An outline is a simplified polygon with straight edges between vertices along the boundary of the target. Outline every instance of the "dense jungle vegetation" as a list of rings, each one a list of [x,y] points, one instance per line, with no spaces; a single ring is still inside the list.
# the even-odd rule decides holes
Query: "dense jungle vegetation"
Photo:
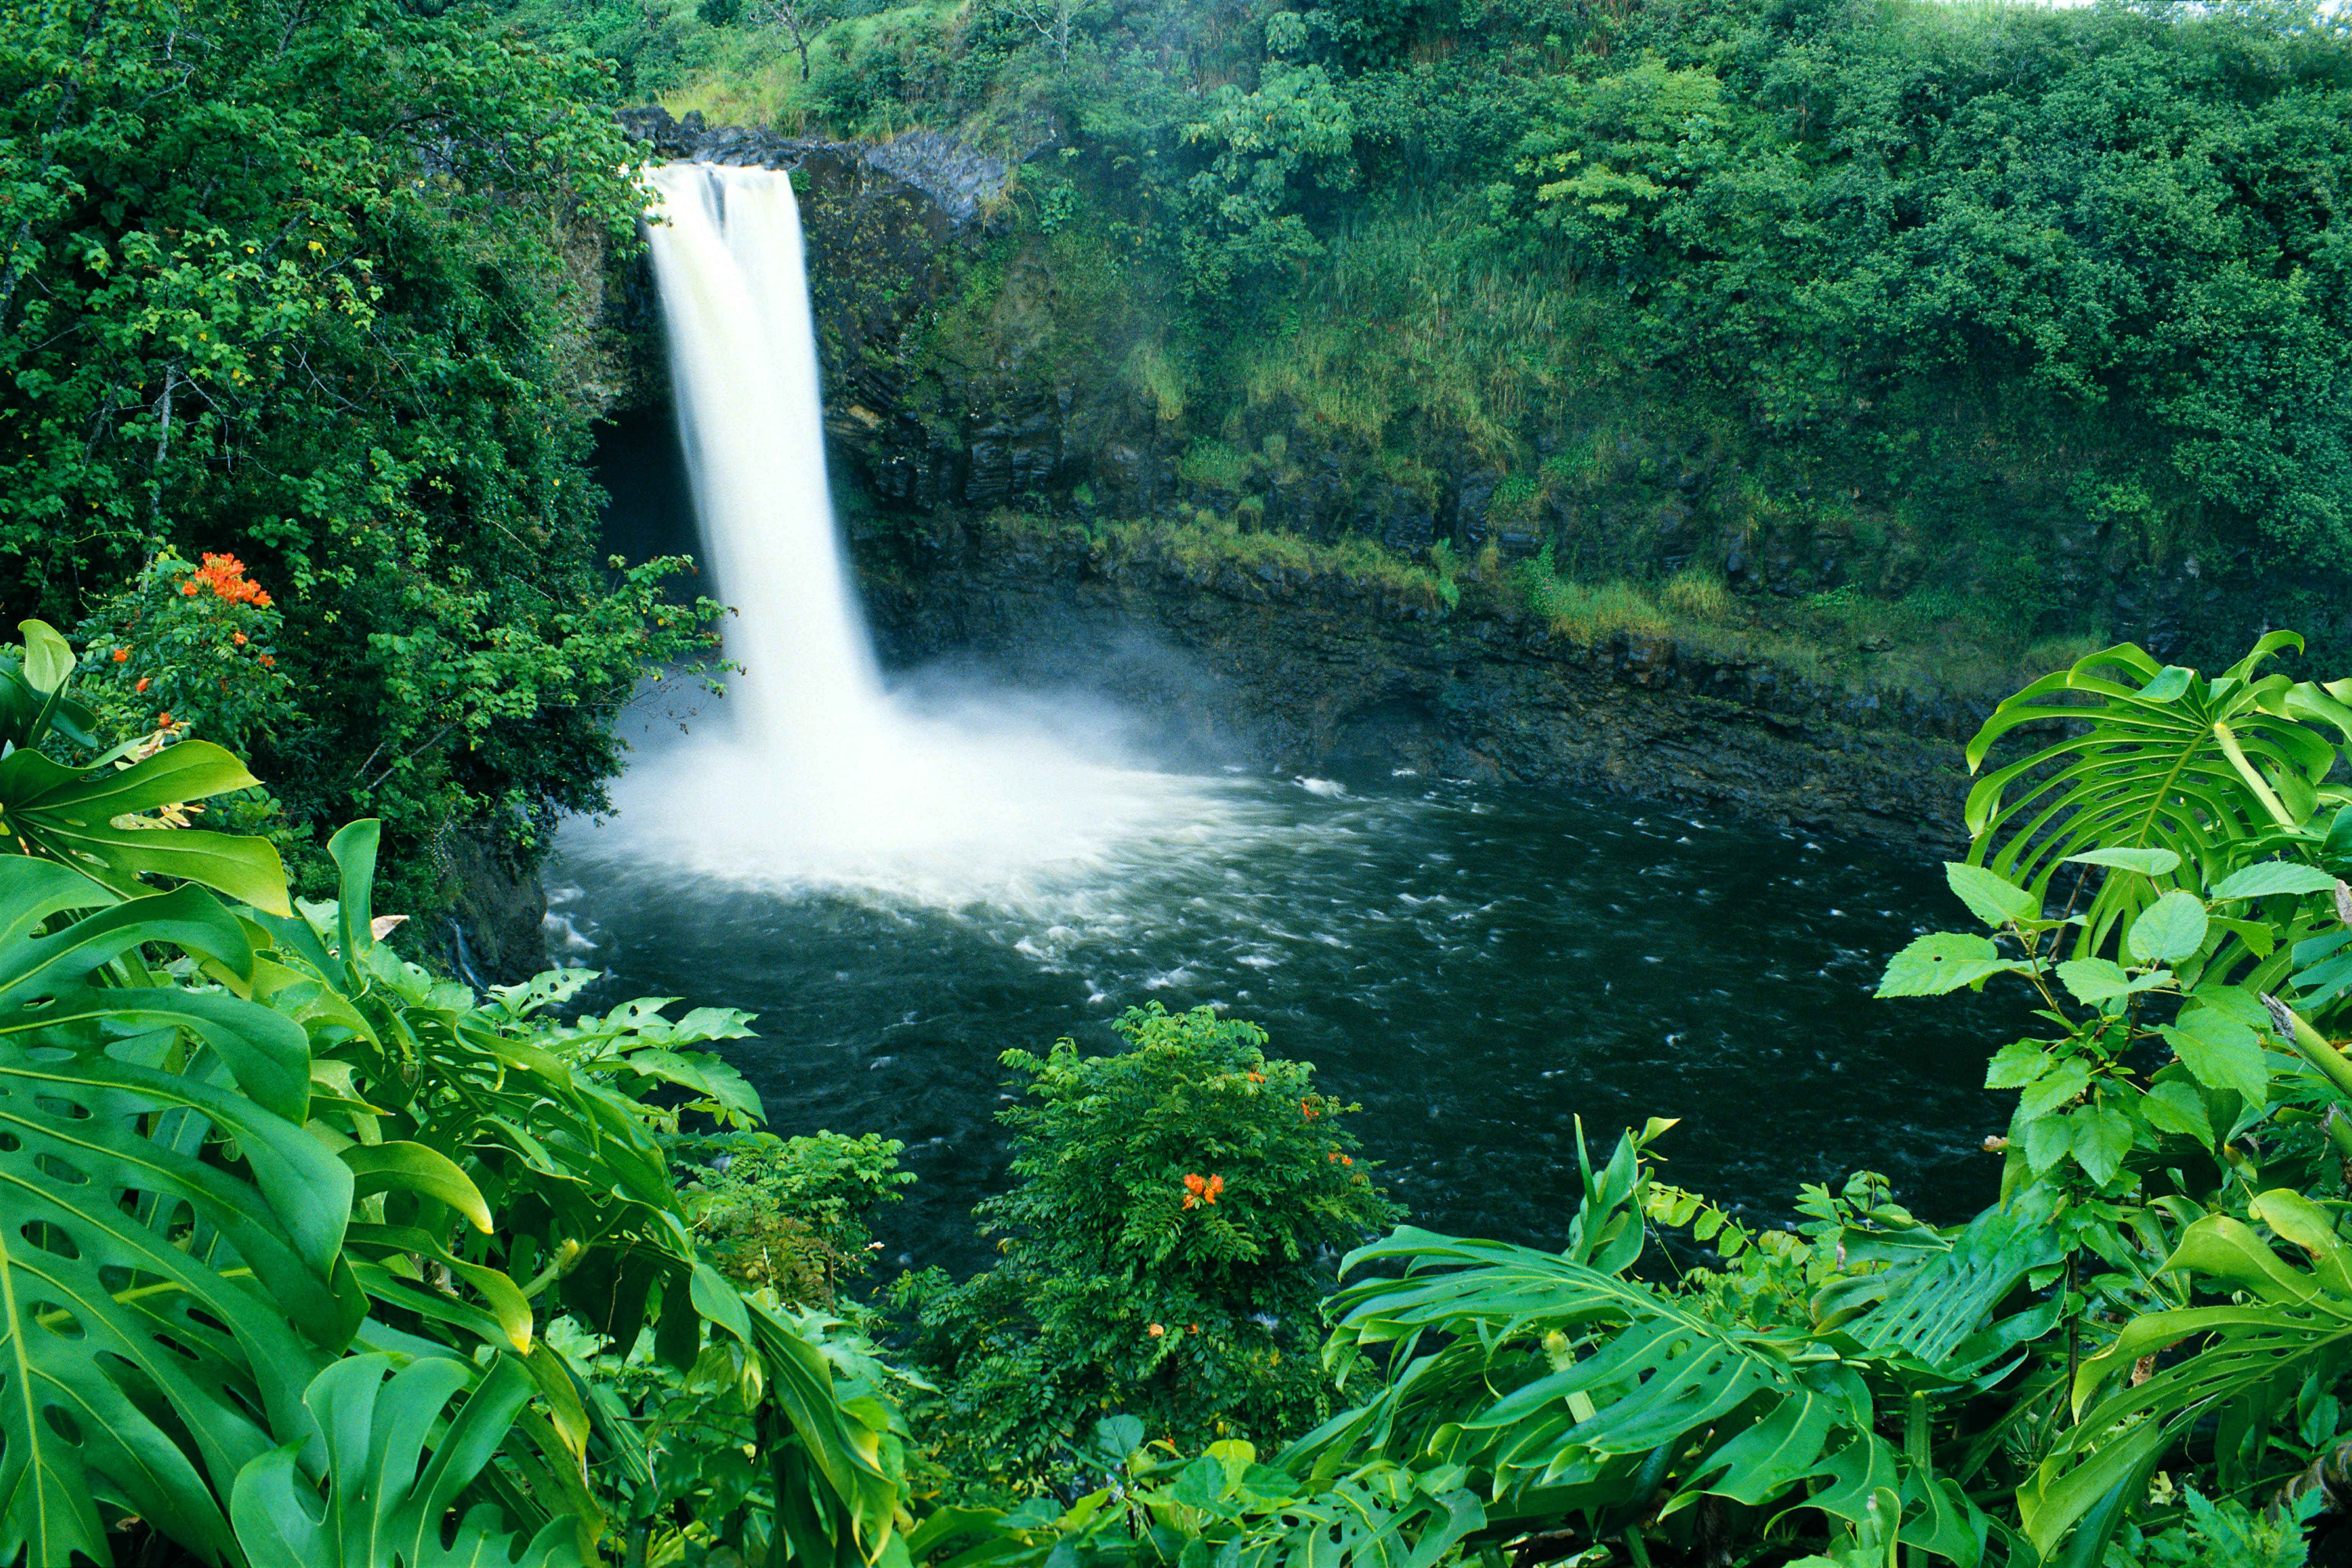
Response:
[[[2041,749],[1985,773],[1970,795],[1971,853],[1947,871],[1969,929],[1918,936],[1887,963],[1879,994],[1911,999],[2001,983],[2038,994],[2040,1029],[1991,1053],[1986,1087],[2017,1092],[1998,1203],[1958,1226],[1923,1224],[1870,1172],[1794,1195],[1798,1224],[1759,1227],[1656,1177],[1670,1121],[1627,1131],[1598,1164],[1578,1130],[1582,1199],[1559,1253],[1400,1225],[1336,1102],[1251,1026],[1211,1012],[1130,1011],[1118,1055],[1013,1052],[1016,1184],[980,1210],[1001,1260],[969,1281],[916,1273],[867,1296],[866,1215],[904,1182],[887,1142],[764,1134],[758,1097],[710,1046],[751,1034],[742,1014],[643,1001],[565,1017],[584,970],[480,994],[398,958],[376,905],[383,830],[371,817],[333,835],[334,900],[295,902],[269,840],[186,826],[197,805],[257,784],[226,749],[162,728],[115,739],[103,715],[108,654],[29,619],[0,679],[0,1562],[429,1568],[433,1563],[1234,1565],[1433,1568],[1441,1563],[2189,1563],[2284,1568],[2338,1552],[2352,1449],[2341,1394],[2352,1361],[2352,1064],[2338,1043],[2352,994],[2350,683],[2303,683],[2265,668],[2298,639],[2277,632],[2213,677],[2117,645],[2031,685],[1999,708],[1969,752],[2021,731]]]
[[[1109,448],[1171,456],[1181,515],[1424,550],[1549,556],[1528,597],[1567,602],[1566,624],[1678,632],[1706,645],[1794,637],[1846,655],[1871,638],[1965,656],[1960,685],[2010,684],[2037,640],[2108,632],[2217,659],[2265,626],[2293,623],[2338,646],[2348,508],[2344,200],[2352,51],[2336,14],[2286,5],[1997,6],[1763,0],[1370,0],[1221,5],[1090,0],[665,0],[594,8],[533,0],[516,13],[614,51],[635,94],[731,121],[869,139],[939,127],[1018,163],[1003,225],[904,369],[918,417],[990,423],[1061,408],[1078,459],[1034,501],[1082,516],[1169,515]]]
[[[636,209],[604,68],[476,25],[369,4],[180,5],[136,0],[79,0],[0,12],[0,216],[10,247],[0,274],[0,603],[71,627],[109,655],[105,697],[129,728],[199,734],[251,754],[274,781],[270,802],[226,805],[278,837],[310,891],[333,885],[323,842],[347,818],[377,813],[390,825],[402,908],[433,909],[451,837],[468,834],[507,858],[530,858],[558,812],[593,807],[617,764],[609,721],[646,668],[695,650],[698,611],[664,603],[667,561],[611,572],[596,554],[597,500],[583,463],[612,358],[597,327],[604,246],[631,237]]]
[[[1048,521],[1244,557],[1303,547],[1535,615],[1584,641],[1623,630],[1855,685],[1987,697],[2118,635],[2174,658],[2216,659],[2270,625],[2300,625],[2322,651],[2347,645],[2345,264],[2333,216],[2346,179],[2347,39],[2333,14],[2274,5],[2086,7],[1358,0],[1310,9],[1022,0],[880,6],[868,0],[504,0],[488,13],[422,0],[203,7],[98,1],[16,8],[0,18],[0,195],[12,246],[0,279],[0,598],[126,651],[122,700],[251,754],[275,790],[220,808],[276,837],[306,891],[331,885],[324,838],[357,814],[387,822],[404,908],[432,910],[459,840],[527,865],[561,811],[593,807],[618,761],[608,721],[642,672],[696,654],[708,614],[677,561],[602,562],[588,457],[595,419],[635,389],[607,300],[633,264],[631,149],[609,110],[644,98],[812,133],[878,137],[930,126],[1012,162],[1011,189],[887,376],[917,429],[1039,417],[1059,424],[1055,473],[1001,500]],[[243,663],[175,676],[159,609],[236,612]],[[261,598],[175,602],[206,553],[231,557]]]
[[[1969,627],[2007,662],[2153,604],[2168,645],[2298,616],[2343,646],[2343,255],[2331,220],[2347,136],[2337,24],[2302,10],[1499,4],[1146,12],[1073,0],[828,12],[813,4],[451,8],[375,0],[71,0],[0,9],[0,578],[20,641],[0,657],[0,1563],[425,1568],[446,1563],[995,1568],[2297,1563],[2342,1554],[2352,1472],[2352,683],[2298,679],[2303,639],[2274,631],[2216,674],[2121,641],[2025,685],[1979,732],[1952,920],[1888,962],[1885,1006],[1996,984],[2038,1000],[2036,1032],[1990,1052],[1987,1089],[2015,1096],[1998,1204],[1959,1226],[1926,1225],[1873,1173],[1800,1193],[1777,1229],[1662,1180],[1671,1123],[1578,1137],[1583,1198],[1560,1252],[1418,1230],[1381,1189],[1344,1104],[1245,1021],[1138,1008],[1109,1057],[1039,1040],[1008,1052],[1016,1183],[974,1216],[1000,1244],[984,1274],[877,1276],[868,1221],[905,1184],[886,1140],[779,1136],[720,1050],[756,1020],[646,999],[585,1015],[576,970],[482,992],[397,952],[459,835],[520,857],[618,766],[610,720],[636,680],[709,646],[678,562],[601,563],[583,455],[619,372],[597,302],[636,209],[614,103],[644,93],[855,132],[933,122],[1024,156],[1005,217],[927,332],[919,390],[1037,325],[1179,457],[1198,549],[1295,529],[1451,584],[1455,546],[1513,560],[1533,605],[1736,628],[1763,603],[1928,638]],[[1046,509],[1105,507],[1082,479]]]

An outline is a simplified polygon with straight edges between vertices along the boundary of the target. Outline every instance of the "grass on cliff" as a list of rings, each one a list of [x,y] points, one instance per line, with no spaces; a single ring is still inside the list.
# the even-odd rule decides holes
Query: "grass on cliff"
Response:
[[[1612,358],[1596,341],[1613,315],[1601,300],[1566,279],[1503,258],[1491,247],[1486,193],[1476,190],[1444,196],[1423,195],[1358,216],[1329,240],[1327,258],[1301,290],[1285,331],[1252,342],[1239,352],[1238,380],[1247,406],[1287,408],[1300,427],[1356,438],[1373,450],[1382,447],[1402,420],[1463,439],[1482,459],[1508,468],[1520,455],[1523,430],[1530,413],[1588,384]]]
[[[1444,610],[1459,598],[1449,554],[1437,552],[1434,565],[1415,562],[1367,539],[1350,538],[1327,543],[1287,533],[1244,529],[1236,521],[1202,510],[1178,521],[1108,520],[1083,522],[1010,510],[991,513],[984,525],[1003,540],[1075,541],[1124,558],[1160,561],[1174,566],[1191,580],[1204,586],[1228,565],[1248,574],[1267,566],[1298,580],[1331,576],[1361,588],[1385,593],[1412,606]]]
[[[1492,544],[1473,559],[1459,558],[1442,542],[1419,560],[1357,537],[1325,543],[1282,532],[1251,530],[1203,510],[1178,521],[1109,520],[1081,521],[1009,510],[992,513],[983,524],[1000,542],[1073,542],[1121,558],[1165,563],[1204,587],[1228,566],[1248,574],[1269,565],[1295,582],[1329,576],[1440,616],[1457,612],[1534,614],[1565,641],[1591,647],[1621,634],[1671,641],[1687,655],[1707,659],[1752,661],[1798,679],[1859,696],[1906,693],[1924,699],[2000,697],[2035,676],[2105,647],[2105,638],[2087,632],[2053,637],[2010,632],[2020,621],[1991,604],[1942,592],[1923,592],[1892,602],[1844,589],[1783,599],[1738,595],[1714,573],[1695,567],[1658,584],[1615,579],[1587,583],[1557,573],[1549,546],[1535,558],[1507,563]]]
[[[1548,545],[1537,557],[1505,569],[1491,548],[1479,561],[1480,576],[1507,582],[1509,593],[1569,640],[1590,645],[1617,634],[1671,640],[1690,653],[1713,659],[1751,659],[1821,685],[1864,692],[1907,692],[1923,697],[1999,697],[2051,668],[2062,668],[2105,645],[2107,639],[2090,631],[2051,637],[2012,631],[2021,621],[1988,601],[1941,592],[1918,592],[1896,601],[1874,598],[1846,588],[1759,603],[1734,594],[1714,572],[1690,568],[1655,585],[1618,579],[1588,584],[1557,574]]]
[[[800,57],[782,27],[739,26],[711,29],[713,59],[685,85],[663,94],[664,105],[678,115],[699,109],[710,124],[761,124],[794,135],[810,132],[886,140],[917,122],[906,105],[909,87],[937,95],[947,87],[956,40],[967,18],[963,0],[914,0],[831,21],[810,35],[808,79],[802,79]]]

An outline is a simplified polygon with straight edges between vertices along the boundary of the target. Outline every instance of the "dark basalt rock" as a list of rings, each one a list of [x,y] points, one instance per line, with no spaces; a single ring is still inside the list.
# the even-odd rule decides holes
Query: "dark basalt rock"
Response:
[[[1117,553],[1076,530],[1010,531],[944,519],[861,542],[870,618],[893,663],[969,660],[1020,683],[1099,690],[1156,722],[1160,745],[1192,760],[1308,769],[1344,763],[1566,789],[1600,788],[1941,851],[1963,841],[1960,810],[1968,782],[1959,745],[1986,716],[1982,703],[1834,689],[1743,658],[1712,659],[1664,638],[1616,636],[1588,647],[1569,641],[1472,583],[1451,615],[1375,583],[1273,564],[1188,563],[1147,549]]]
[[[774,168],[802,168],[812,161],[857,163],[925,195],[953,226],[971,224],[1003,195],[1012,172],[1005,161],[979,153],[936,131],[915,131],[884,143],[845,142],[789,137],[761,127],[706,127],[698,110],[678,120],[656,105],[618,111],[623,129],[663,159]]]
[[[538,872],[509,866],[475,837],[458,833],[441,847],[444,889],[449,905],[440,934],[441,957],[451,973],[474,984],[517,984],[550,967],[544,928],[548,900]]]

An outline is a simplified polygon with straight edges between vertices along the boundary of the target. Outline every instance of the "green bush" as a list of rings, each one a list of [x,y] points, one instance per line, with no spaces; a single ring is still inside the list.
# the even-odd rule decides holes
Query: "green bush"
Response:
[[[600,499],[587,468],[590,422],[614,392],[619,365],[598,324],[606,250],[628,251],[640,201],[608,71],[577,52],[539,49],[512,31],[373,0],[333,0],[281,16],[235,5],[186,9],[160,0],[68,0],[0,14],[0,199],[10,232],[0,294],[0,598],[62,626],[90,621],[161,689],[180,682],[174,704],[144,709],[140,729],[164,711],[248,750],[311,850],[295,868],[309,890],[324,892],[333,875],[315,848],[345,820],[373,815],[387,823],[389,894],[413,913],[434,908],[440,888],[425,847],[457,831],[528,859],[563,811],[597,807],[621,758],[610,722],[647,668],[700,647],[701,611],[664,602],[675,562],[614,574],[597,548]],[[276,684],[228,668],[218,648],[173,647],[172,627],[142,612],[183,562],[209,553],[236,557],[273,598]]]
[[[707,1163],[685,1194],[697,1236],[720,1272],[750,1287],[769,1287],[795,1306],[834,1308],[843,1284],[867,1272],[874,1244],[866,1218],[879,1203],[898,1201],[899,1188],[917,1179],[897,1167],[903,1143],[871,1133],[855,1137],[824,1131],[785,1139],[761,1131],[682,1140],[677,1152]]]
[[[1116,1025],[1130,1048],[1111,1057],[1087,1057],[1065,1039],[1045,1057],[1012,1050],[1003,1059],[1028,1077],[1027,1101],[1001,1115],[1015,1133],[1014,1189],[979,1209],[1003,1256],[992,1269],[957,1288],[935,1273],[901,1286],[900,1301],[917,1310],[919,1347],[949,1388],[936,1423],[938,1449],[955,1467],[1000,1485],[1032,1486],[1065,1471],[1078,1436],[1106,1410],[1137,1415],[1150,1435],[1187,1446],[1238,1434],[1271,1437],[1303,1429],[1328,1413],[1333,1389],[1318,1363],[1322,1301],[1338,1256],[1399,1216],[1342,1121],[1356,1110],[1316,1090],[1311,1064],[1267,1058],[1264,1030],[1204,1008],[1172,1016],[1158,1005],[1129,1011]]]

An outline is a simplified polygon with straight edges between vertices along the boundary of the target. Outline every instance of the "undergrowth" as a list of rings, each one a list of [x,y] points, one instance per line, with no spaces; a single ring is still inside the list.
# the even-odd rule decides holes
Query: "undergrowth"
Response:
[[[1588,646],[1618,634],[1670,641],[1691,653],[1716,659],[1749,659],[1826,686],[1927,697],[1994,695],[2008,690],[2036,671],[2063,667],[2105,645],[2106,638],[2087,631],[2052,637],[2013,630],[2021,623],[1991,600],[1944,592],[1918,593],[1892,602],[1844,589],[1760,602],[1734,594],[1717,573],[1693,566],[1655,585],[1619,578],[1589,584],[1558,574],[1549,543],[1538,555],[1501,572],[1511,596],[1561,636]],[[1485,574],[1495,575],[1500,559],[1491,548],[1480,559]]]
[[[1450,608],[1459,598],[1450,552],[1433,552],[1431,565],[1416,562],[1369,540],[1351,537],[1327,544],[1286,532],[1249,531],[1204,509],[1177,521],[1108,520],[1082,522],[1009,510],[991,514],[986,526],[1002,536],[1076,540],[1119,558],[1162,561],[1203,584],[1228,564],[1248,574],[1264,565],[1302,580],[1328,575],[1363,588],[1383,590],[1409,604],[1426,608]]]
[[[1178,520],[1070,520],[1008,510],[990,515],[984,526],[1001,540],[1075,542],[1116,559],[1162,562],[1204,586],[1228,565],[1248,574],[1270,565],[1294,584],[1328,576],[1437,614],[1533,614],[1560,638],[1590,647],[1620,636],[1672,643],[1688,657],[1762,665],[1788,678],[1856,695],[1978,698],[2000,694],[2034,672],[2070,664],[2108,640],[2089,631],[2053,637],[2010,629],[2018,623],[1990,600],[1946,592],[1922,592],[1891,602],[1844,589],[1783,599],[1737,595],[1714,571],[1694,566],[1657,584],[1618,577],[1587,583],[1558,573],[1549,545],[1531,558],[1507,563],[1494,543],[1466,559],[1443,541],[1417,559],[1359,537],[1324,543],[1285,532],[1254,531],[1204,509]]]

